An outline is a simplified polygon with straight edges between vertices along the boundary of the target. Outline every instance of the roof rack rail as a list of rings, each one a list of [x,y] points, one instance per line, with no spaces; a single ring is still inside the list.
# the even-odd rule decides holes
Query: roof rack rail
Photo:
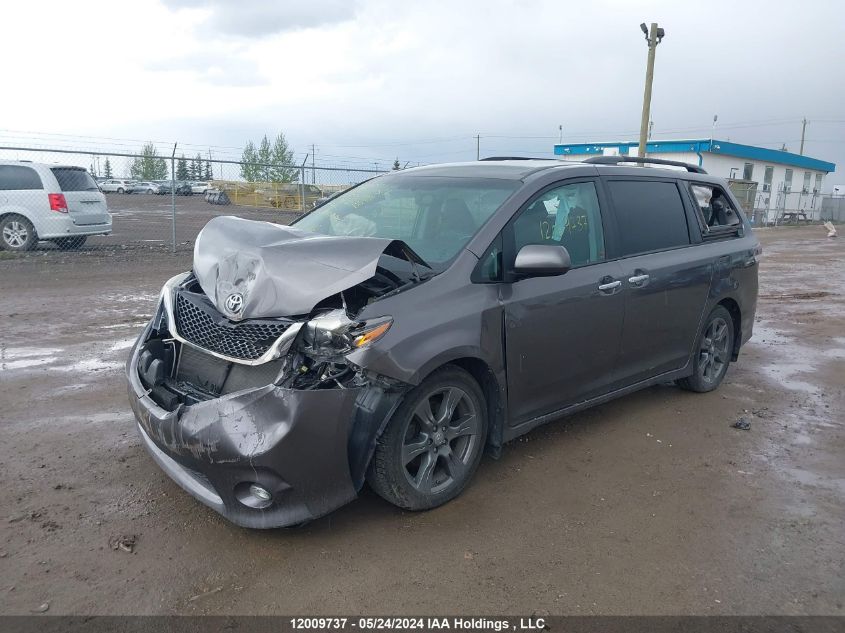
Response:
[[[518,160],[553,160],[555,159],[539,158],[531,157],[509,156],[494,156],[490,157],[481,158],[480,161],[495,161]]]
[[[617,165],[620,163],[632,163],[662,165],[666,165],[680,167],[684,167],[688,172],[706,174],[708,173],[702,168],[685,162],[654,158],[625,156],[596,156],[585,159],[583,162],[588,163],[610,165]]]

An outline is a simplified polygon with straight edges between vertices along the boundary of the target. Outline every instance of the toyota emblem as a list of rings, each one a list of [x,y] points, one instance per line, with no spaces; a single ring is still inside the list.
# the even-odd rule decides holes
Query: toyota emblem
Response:
[[[239,314],[243,308],[244,303],[244,299],[242,293],[231,293],[227,298],[225,302],[225,306],[227,311],[233,314]]]

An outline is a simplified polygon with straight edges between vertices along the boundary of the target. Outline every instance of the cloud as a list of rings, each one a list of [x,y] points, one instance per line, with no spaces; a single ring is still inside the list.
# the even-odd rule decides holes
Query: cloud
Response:
[[[267,2],[260,0],[242,0],[238,3],[227,0],[162,0],[166,7],[173,9],[206,9],[207,15],[204,27],[218,34],[237,37],[263,37],[275,34],[324,26],[344,22],[355,17],[358,4],[357,0],[285,0],[273,2]]]
[[[237,87],[248,87],[266,85],[269,81],[259,70],[255,62],[241,54],[236,53],[201,51],[153,61],[146,64],[146,70],[154,72],[164,72],[183,73],[195,79],[218,86]]]

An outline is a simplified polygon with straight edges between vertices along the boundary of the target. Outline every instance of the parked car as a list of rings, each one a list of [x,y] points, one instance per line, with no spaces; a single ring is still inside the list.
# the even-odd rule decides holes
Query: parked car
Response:
[[[176,181],[176,187],[175,191],[176,195],[190,196],[193,192],[190,183],[186,181]],[[170,195],[173,190],[173,185],[172,181],[165,181],[160,184],[158,192],[161,196],[165,194]]]
[[[223,216],[212,219],[196,238],[192,270],[166,281],[156,313],[133,347],[126,371],[141,441],[161,468],[193,496],[239,525],[258,528],[296,525],[329,512],[354,499],[365,482],[388,502],[409,510],[431,509],[453,499],[468,485],[486,449],[498,454],[505,443],[544,423],[658,383],[674,381],[684,389],[704,393],[717,388],[752,332],[757,301],[759,242],[725,181],[683,164],[646,159],[660,167],[624,166],[641,159],[603,157],[583,163],[504,159],[421,167],[380,176],[346,191],[287,226]]]
[[[190,183],[193,194],[205,194],[210,187],[210,183],[203,181],[194,181]]]
[[[104,196],[91,176],[84,168],[64,165],[50,165],[25,161],[0,161],[0,247],[12,251],[25,251],[34,249],[40,240],[51,241],[63,249],[79,248],[89,235],[106,235],[112,231],[112,219]]]
[[[133,183],[132,188],[132,193],[156,194],[160,193],[161,184],[153,181],[141,181]]]
[[[100,189],[105,193],[117,193],[121,194],[128,193],[132,193],[135,182],[136,181],[124,179],[108,179],[99,184]]]

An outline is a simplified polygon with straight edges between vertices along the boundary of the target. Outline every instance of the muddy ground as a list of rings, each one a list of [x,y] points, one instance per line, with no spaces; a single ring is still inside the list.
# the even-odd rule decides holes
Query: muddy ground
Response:
[[[188,266],[188,252],[173,256],[153,250],[148,258],[110,253],[45,253],[0,262],[0,613],[26,614],[48,605],[50,614],[524,613],[579,614],[844,614],[845,593],[845,414],[845,239],[828,240],[820,226],[760,230],[765,249],[761,273],[761,296],[754,336],[718,391],[700,396],[662,385],[543,427],[507,447],[501,460],[486,459],[466,493],[443,508],[420,514],[398,511],[365,489],[360,500],[299,530],[251,531],[232,526],[183,492],[162,473],[142,449],[127,402],[122,367],[129,344],[151,312],[162,280]],[[748,432],[730,428],[742,416],[752,423]]]

